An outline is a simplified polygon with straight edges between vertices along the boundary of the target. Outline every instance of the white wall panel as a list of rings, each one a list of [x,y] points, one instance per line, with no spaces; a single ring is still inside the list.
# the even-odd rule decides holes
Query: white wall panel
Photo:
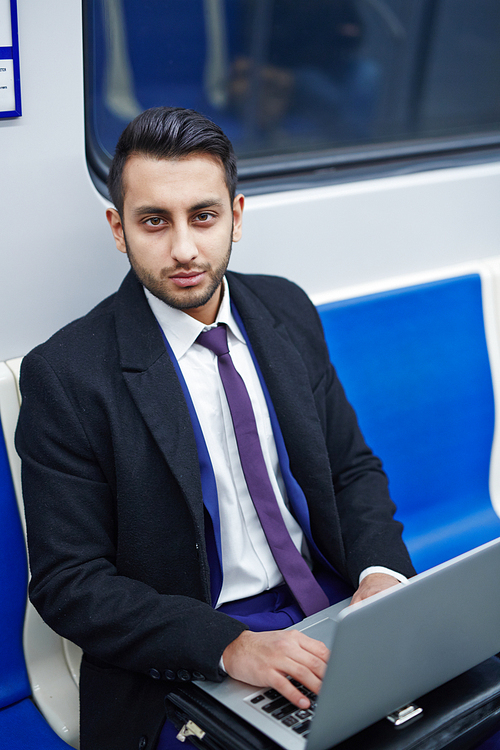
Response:
[[[399,275],[416,272],[494,255],[500,253],[500,163],[481,166],[442,170],[252,198],[248,203],[243,240],[235,248],[232,267],[236,270],[282,274],[301,284],[310,294]]]
[[[81,314],[115,287],[125,267],[109,242],[102,203],[92,185],[86,168],[84,148],[81,4],[78,0],[24,0],[18,4],[23,112],[22,118],[0,121],[0,360],[24,353],[67,321]]]

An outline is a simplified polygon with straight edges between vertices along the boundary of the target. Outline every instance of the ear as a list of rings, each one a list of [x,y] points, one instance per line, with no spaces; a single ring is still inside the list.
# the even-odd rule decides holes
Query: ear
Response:
[[[121,252],[126,254],[126,249],[123,226],[121,218],[117,210],[113,208],[108,208],[106,211],[106,217],[111,229],[117,249]]]
[[[242,235],[242,218],[245,200],[243,194],[239,194],[235,196],[233,203],[233,241],[236,242],[240,240]]]

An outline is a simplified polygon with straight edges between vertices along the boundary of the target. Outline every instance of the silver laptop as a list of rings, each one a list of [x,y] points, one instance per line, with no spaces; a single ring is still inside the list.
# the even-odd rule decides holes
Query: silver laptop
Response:
[[[288,750],[325,750],[397,710],[421,696],[500,651],[500,538],[416,576],[406,584],[400,584],[350,608],[348,599],[305,619],[294,627],[323,642],[332,650],[320,694],[311,698],[315,706],[312,715],[293,709],[274,691],[253,686],[228,678],[222,683],[197,682],[201,688]]]

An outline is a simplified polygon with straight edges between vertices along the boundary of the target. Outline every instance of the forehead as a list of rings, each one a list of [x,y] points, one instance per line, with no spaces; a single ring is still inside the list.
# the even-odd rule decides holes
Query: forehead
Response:
[[[220,200],[229,199],[229,192],[225,180],[225,171],[222,164],[217,158],[207,154],[194,154],[176,159],[158,159],[135,153],[127,159],[123,172],[124,205],[147,200],[182,205],[186,202],[204,200],[211,196]]]

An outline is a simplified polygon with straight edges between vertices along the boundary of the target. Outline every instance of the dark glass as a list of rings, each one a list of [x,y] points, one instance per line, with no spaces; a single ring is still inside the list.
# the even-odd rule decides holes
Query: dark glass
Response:
[[[193,107],[217,121],[233,141],[241,166],[264,164],[278,157],[290,161],[335,153],[348,157],[352,152],[385,144],[421,143],[426,140],[498,132],[500,120],[500,3],[496,0],[86,0],[86,59],[87,138],[97,161],[108,164],[118,136],[128,121],[145,108],[160,105]]]

